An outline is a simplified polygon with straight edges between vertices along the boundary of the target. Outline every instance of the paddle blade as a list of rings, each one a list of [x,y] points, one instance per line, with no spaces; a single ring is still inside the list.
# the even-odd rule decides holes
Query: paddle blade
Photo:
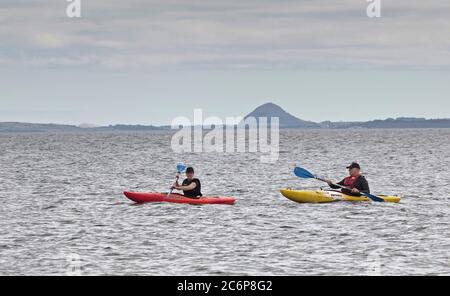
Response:
[[[186,166],[184,163],[178,163],[177,166],[177,172],[182,173],[184,173],[185,172],[187,167]]]
[[[294,170],[294,174],[298,177],[307,179],[314,178],[316,177],[311,173],[305,169],[300,167],[296,167]]]
[[[362,194],[374,201],[377,202],[384,202],[385,200],[379,197],[368,193],[363,193],[362,191]]]

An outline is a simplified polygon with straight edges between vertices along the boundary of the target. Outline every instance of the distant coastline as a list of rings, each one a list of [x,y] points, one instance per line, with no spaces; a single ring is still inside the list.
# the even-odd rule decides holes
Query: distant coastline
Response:
[[[280,129],[418,129],[441,128],[450,128],[450,119],[431,119],[408,117],[390,118],[383,120],[375,120],[364,122],[338,122],[326,121],[318,123],[302,120],[288,113],[278,106],[272,103],[267,103],[257,108],[243,118],[254,117],[279,117]],[[172,130],[170,125],[159,126],[151,125],[130,125],[120,124],[104,126],[98,126],[86,124],[81,124],[80,126],[59,124],[41,124],[18,122],[0,122],[0,133],[41,133],[50,132],[54,133],[71,132],[138,132],[157,131]]]

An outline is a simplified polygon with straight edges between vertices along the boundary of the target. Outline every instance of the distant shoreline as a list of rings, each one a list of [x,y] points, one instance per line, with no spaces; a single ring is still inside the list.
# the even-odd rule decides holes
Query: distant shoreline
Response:
[[[450,119],[430,119],[410,117],[389,118],[384,120],[374,120],[363,122],[339,122],[325,121],[318,123],[297,118],[284,110],[279,106],[273,103],[267,103],[257,107],[254,111],[243,117],[245,119],[250,117],[259,118],[268,118],[275,117],[279,118],[279,129],[328,129],[332,130],[341,129],[443,129],[450,128]],[[138,132],[159,131],[172,130],[170,125],[157,126],[153,125],[134,125],[120,124],[104,126],[98,126],[84,123],[78,126],[74,125],[49,123],[45,124],[20,122],[0,122],[0,133],[11,132],[9,133],[57,132]]]
[[[0,133],[26,133],[30,134],[43,133],[102,133],[113,132],[117,133],[140,132],[176,131],[169,126],[119,125],[115,125],[100,127],[84,128],[73,125],[45,124],[17,123],[8,123],[0,122]],[[430,120],[419,122],[411,121],[407,122],[397,122],[397,124],[392,124],[392,121],[374,121],[361,123],[355,122],[321,123],[320,126],[312,127],[280,126],[280,130],[384,130],[429,129],[450,129],[450,118],[443,120]],[[209,128],[203,128],[205,131]]]

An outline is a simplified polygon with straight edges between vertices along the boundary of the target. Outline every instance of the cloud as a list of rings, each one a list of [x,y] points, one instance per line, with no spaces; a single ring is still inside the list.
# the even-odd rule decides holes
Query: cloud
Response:
[[[331,0],[327,1],[309,0],[264,0],[230,1],[162,0],[121,0],[83,1],[83,19],[70,19],[65,16],[66,1],[61,0],[41,1],[5,1],[0,8],[0,64],[19,64],[75,66],[94,65],[117,68],[137,67],[160,68],[184,67],[195,68],[315,68],[373,68],[450,69],[450,1],[438,0],[431,3],[410,0],[382,1],[382,19],[369,19],[365,14],[367,2],[362,0]]]
[[[34,40],[35,46],[42,48],[60,48],[64,47],[64,43],[63,38],[59,38],[58,36],[50,34],[44,34],[37,34],[34,36]]]

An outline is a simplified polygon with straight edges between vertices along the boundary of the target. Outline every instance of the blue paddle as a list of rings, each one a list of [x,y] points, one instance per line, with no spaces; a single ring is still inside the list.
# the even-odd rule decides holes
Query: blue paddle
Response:
[[[319,180],[324,182],[328,182],[325,179],[317,177],[305,169],[300,167],[297,167],[294,169],[294,173],[297,177],[307,179],[314,179]],[[359,192],[363,195],[367,197],[376,202],[384,202],[384,199],[381,198],[377,196],[370,194],[371,193]],[[337,184],[333,184],[333,185],[346,189],[351,190],[351,189],[341,185]]]
[[[186,166],[184,163],[178,163],[176,167],[178,174],[180,174],[185,172],[187,167]],[[171,188],[167,196],[169,197],[172,194],[173,190],[172,188]],[[176,182],[178,179],[177,177]]]

